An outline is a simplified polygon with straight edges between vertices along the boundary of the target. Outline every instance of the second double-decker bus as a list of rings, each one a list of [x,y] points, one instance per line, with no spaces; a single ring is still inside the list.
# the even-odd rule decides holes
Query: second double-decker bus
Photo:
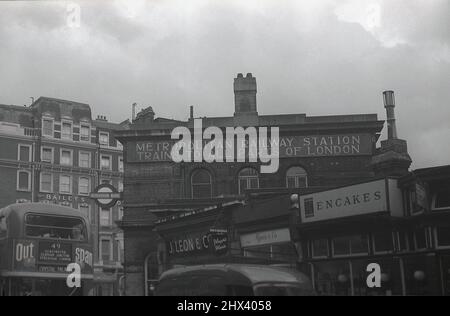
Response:
[[[51,204],[35,203],[12,204],[0,210],[0,295],[11,296],[73,296],[90,295],[93,281],[93,256],[89,221],[84,215],[75,209]],[[68,278],[71,282],[67,283]]]

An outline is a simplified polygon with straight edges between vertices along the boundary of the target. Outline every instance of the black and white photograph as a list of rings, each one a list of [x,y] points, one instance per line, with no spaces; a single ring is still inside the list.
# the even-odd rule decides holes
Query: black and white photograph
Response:
[[[280,312],[284,306],[276,299],[281,296],[450,296],[450,0],[54,0],[0,1],[0,296],[145,296],[170,312]],[[173,297],[165,303],[153,297]]]

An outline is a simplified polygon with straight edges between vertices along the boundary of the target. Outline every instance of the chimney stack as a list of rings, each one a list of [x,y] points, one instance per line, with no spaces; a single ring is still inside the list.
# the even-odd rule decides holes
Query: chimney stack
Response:
[[[135,120],[136,116],[136,109],[137,103],[133,103],[132,106],[132,122]]]
[[[190,106],[190,119],[194,119],[194,107],[192,106]]]
[[[247,73],[246,78],[240,72],[234,80],[235,107],[235,115],[239,113],[257,113],[256,95],[257,91],[256,79],[251,73]]]
[[[388,138],[389,140],[393,139],[397,139],[396,121],[395,116],[395,98],[394,91],[384,91],[383,94],[384,106],[386,109],[387,122],[388,132]]]
[[[412,162],[411,158],[408,153],[407,144],[406,140],[398,139],[397,136],[395,113],[395,97],[393,91],[384,91],[383,94],[384,106],[386,109],[387,119],[386,117],[388,132],[388,138],[381,141],[381,147],[377,149],[374,155],[373,155],[371,164],[376,176],[401,176],[408,174],[410,166]]]

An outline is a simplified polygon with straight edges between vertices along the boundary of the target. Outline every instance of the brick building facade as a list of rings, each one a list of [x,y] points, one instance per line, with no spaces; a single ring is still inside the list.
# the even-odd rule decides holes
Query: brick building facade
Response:
[[[277,173],[264,174],[259,172],[260,163],[244,162],[216,163],[194,162],[174,163],[170,156],[172,130],[180,125],[192,130],[196,121],[192,106],[190,118],[186,121],[178,121],[155,117],[154,109],[148,108],[140,113],[129,128],[116,133],[116,137],[123,143],[125,164],[124,192],[125,214],[120,226],[124,229],[126,289],[126,295],[142,295],[148,292],[149,271],[148,262],[152,260],[156,262],[161,261],[160,255],[167,256],[172,241],[178,239],[173,234],[178,228],[181,240],[203,221],[205,225],[198,233],[217,226],[218,216],[206,219],[200,214],[212,214],[203,210],[235,208],[248,202],[248,197],[254,192],[261,196],[288,196],[273,204],[273,214],[266,210],[266,216],[258,219],[258,208],[244,207],[245,213],[231,219],[241,235],[263,229],[272,216],[280,220],[280,228],[288,224],[289,208],[285,209],[283,205],[289,204],[289,195],[304,190],[318,190],[371,179],[376,175],[392,169],[394,160],[400,173],[406,173],[411,162],[404,147],[397,143],[376,149],[376,144],[384,124],[375,114],[364,114],[333,116],[308,116],[304,114],[260,115],[257,110],[256,95],[257,91],[256,80],[251,74],[239,74],[234,80],[235,106],[234,116],[225,117],[202,117],[201,121],[203,128],[217,127],[224,131],[229,127],[279,127],[280,139],[280,163]],[[236,235],[233,246],[240,254],[244,254],[239,243],[240,238]],[[171,218],[179,218],[178,223],[170,224]],[[190,262],[188,258],[176,262]],[[281,209],[286,214],[275,214]]]
[[[123,209],[121,205],[105,210],[99,208],[88,196],[97,185],[107,182],[121,190],[123,186],[123,160],[121,144],[113,138],[113,131],[122,127],[120,125],[107,122],[106,118],[99,116],[96,120],[92,119],[91,109],[89,105],[70,101],[41,97],[28,107],[0,105],[0,186],[0,208],[13,203],[26,201],[58,204],[68,206],[79,210],[87,215],[91,221],[96,258],[95,273],[98,295],[112,295],[118,293],[118,280],[122,274],[123,248],[123,235],[114,223],[122,217]]]

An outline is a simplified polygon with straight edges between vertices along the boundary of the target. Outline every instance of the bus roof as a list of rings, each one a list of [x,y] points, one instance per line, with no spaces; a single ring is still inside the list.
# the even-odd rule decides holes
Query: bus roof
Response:
[[[166,278],[174,277],[197,272],[206,273],[209,271],[213,272],[238,274],[247,278],[254,284],[261,283],[281,282],[282,283],[309,283],[309,279],[303,274],[292,269],[262,265],[238,264],[212,264],[206,265],[189,266],[168,270],[161,275],[161,279]]]
[[[21,217],[29,212],[34,212],[39,213],[45,215],[63,215],[73,217],[82,217],[88,222],[86,216],[81,212],[71,208],[54,204],[40,203],[18,203],[16,204],[12,204],[0,210],[0,217],[9,217],[12,213],[19,217]]]

